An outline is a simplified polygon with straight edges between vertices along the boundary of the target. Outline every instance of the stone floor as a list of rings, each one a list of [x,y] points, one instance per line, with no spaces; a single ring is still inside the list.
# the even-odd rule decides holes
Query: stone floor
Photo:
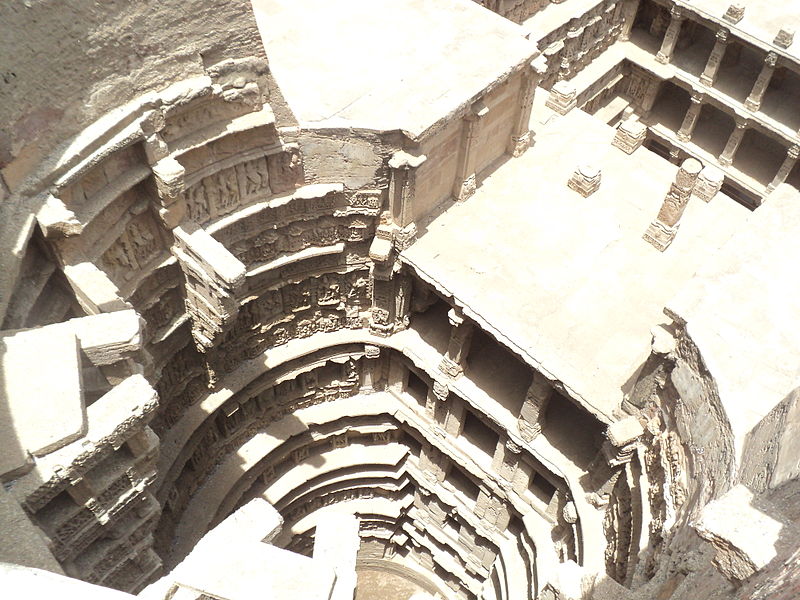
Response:
[[[358,579],[355,600],[408,600],[413,594],[427,591],[412,581],[398,574],[385,571],[380,569],[366,568],[360,568],[357,572]]]

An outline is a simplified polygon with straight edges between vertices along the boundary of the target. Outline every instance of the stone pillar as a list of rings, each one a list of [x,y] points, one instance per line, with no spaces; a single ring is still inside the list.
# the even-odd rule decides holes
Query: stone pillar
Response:
[[[644,117],[651,111],[656,100],[661,86],[661,81],[653,77],[648,88],[643,95],[641,103],[641,112]]]
[[[601,181],[601,172],[597,167],[587,164],[583,164],[577,168],[568,181],[568,187],[585,197],[587,197],[599,189]]]
[[[483,520],[485,524],[493,526],[502,531],[507,527],[511,517],[511,513],[505,501],[495,496],[489,491],[481,489],[476,504],[475,511],[475,515]]]
[[[731,134],[721,155],[719,156],[718,161],[721,165],[726,166],[731,165],[745,133],[748,123],[749,122],[745,119],[736,118],[736,126],[734,130]]]
[[[473,333],[474,327],[472,323],[465,320],[462,310],[457,307],[448,310],[448,317],[451,327],[450,337],[446,353],[439,366],[440,371],[453,378],[460,376],[463,372]]]
[[[480,120],[487,114],[489,110],[482,101],[478,100],[471,107],[463,119],[462,134],[459,152],[459,161],[453,190],[453,194],[457,200],[462,201],[470,197],[476,189],[476,158],[477,154],[475,140],[479,137]]]
[[[519,464],[520,456],[522,448],[508,437],[505,442],[500,441],[497,446],[493,457],[492,466],[493,471],[497,473],[504,479],[510,483],[514,482]]]
[[[741,21],[745,13],[745,6],[740,3],[734,3],[729,6],[726,11],[723,15],[723,19],[734,24],[735,24]]]
[[[663,40],[661,47],[656,56],[656,60],[663,64],[667,64],[671,61],[675,46],[685,17],[679,7],[673,6],[671,9],[671,19]]]
[[[708,203],[719,191],[724,181],[724,174],[718,169],[710,165],[706,165],[700,173],[693,189],[693,194]]]
[[[361,391],[364,393],[372,393],[375,389],[375,385],[379,375],[377,372],[379,366],[379,362],[381,350],[379,346],[369,344],[365,344],[365,352],[363,362]]]
[[[708,59],[704,70],[700,77],[700,82],[709,87],[713,86],[715,80],[726,50],[727,50],[729,30],[722,28],[717,31],[715,44]]]
[[[686,142],[690,141],[702,108],[702,102],[704,98],[703,94],[694,93],[691,98],[691,102],[680,128],[677,133],[677,136],[679,140]]]
[[[568,81],[562,80],[554,84],[551,89],[546,104],[547,107],[562,115],[566,114],[576,106],[576,101],[577,93],[574,85]]]
[[[796,163],[800,154],[800,146],[796,145],[792,145],[789,149],[785,158],[779,170],[773,179],[767,187],[767,192],[770,193],[780,185],[785,182]]]
[[[674,182],[671,186],[655,221],[651,223],[643,237],[647,241],[660,251],[666,250],[674,239],[678,229],[680,220],[702,166],[699,161],[689,157],[681,166]]]
[[[606,439],[597,455],[588,469],[592,486],[596,491],[589,495],[589,501],[597,507],[606,505],[618,477],[622,471],[621,467],[629,463],[635,453],[641,437],[644,432],[643,428],[636,417],[630,416],[609,425],[605,433]]]
[[[391,170],[389,188],[389,200],[391,217],[395,225],[405,227],[411,222],[413,212],[411,206],[415,189],[415,170],[424,163],[427,158],[425,155],[415,155],[401,150],[394,153],[388,163]]]
[[[640,121],[632,118],[628,118],[621,123],[618,128],[612,141],[612,145],[620,149],[627,154],[631,154],[643,144],[646,139],[647,129]]]
[[[787,49],[792,45],[794,38],[794,29],[790,27],[782,27],[776,35],[773,41],[775,45],[782,48]]]
[[[447,402],[447,412],[444,424],[444,428],[447,433],[454,436],[459,436],[463,430],[463,426],[466,414],[464,402],[453,395]]]
[[[547,67],[545,56],[540,56],[530,63],[521,75],[521,84],[519,98],[519,105],[515,124],[509,144],[508,151],[513,157],[517,157],[524,153],[533,143],[532,136],[529,126],[532,106],[536,89]]]
[[[632,29],[639,6],[641,0],[624,0],[622,10],[622,27],[618,39],[622,41],[627,41],[630,37],[630,33]]]
[[[773,75],[777,60],[777,54],[773,52],[769,52],[766,57],[760,73],[755,83],[749,96],[745,102],[745,106],[751,111],[755,112],[759,110],[765,93]]]
[[[539,371],[534,371],[532,382],[527,392],[518,420],[518,427],[520,435],[526,442],[530,442],[541,433],[545,423],[546,412],[553,390],[549,381]]]

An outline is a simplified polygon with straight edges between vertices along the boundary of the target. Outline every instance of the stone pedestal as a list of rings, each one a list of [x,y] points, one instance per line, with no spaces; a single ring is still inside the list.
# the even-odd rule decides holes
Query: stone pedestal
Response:
[[[620,149],[627,154],[631,154],[643,144],[646,138],[647,132],[647,128],[640,121],[629,119],[621,123],[612,141],[612,145]]]
[[[724,181],[724,176],[723,172],[716,168],[709,165],[704,168],[700,173],[693,189],[693,194],[708,203],[719,191]]]
[[[738,3],[729,6],[724,15],[723,14],[723,18],[727,21],[735,24],[742,20],[744,16],[745,10],[745,5]]]
[[[794,36],[794,29],[790,27],[784,27],[780,29],[773,42],[777,46],[786,49],[790,47],[793,42]]]
[[[577,105],[576,99],[577,93],[573,84],[563,79],[552,86],[550,93],[545,105],[559,114],[565,115]]]
[[[582,196],[587,197],[599,189],[601,178],[601,174],[599,169],[591,165],[581,165],[576,170],[568,181],[568,187],[581,194]]]

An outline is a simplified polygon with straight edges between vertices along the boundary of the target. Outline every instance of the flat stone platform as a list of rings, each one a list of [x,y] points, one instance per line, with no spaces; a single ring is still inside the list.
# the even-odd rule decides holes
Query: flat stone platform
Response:
[[[641,237],[656,216],[678,168],[642,147],[629,156],[611,145],[615,130],[577,109],[560,117],[539,108],[544,91],[539,91],[531,127],[537,131],[535,146],[519,158],[509,160],[487,177],[473,197],[448,209],[421,230],[419,240],[400,256],[424,278],[465,306],[465,313],[553,380],[562,382],[567,392],[602,420],[610,420],[651,350],[651,328],[669,322],[662,308],[691,276],[745,221],[751,212],[721,193],[708,204],[694,197],[689,201],[674,243],[662,254]],[[576,166],[588,162],[600,168],[602,180],[599,190],[586,199],[566,186]]]
[[[535,44],[525,39],[523,28],[472,2],[460,0],[349,0],[345,2],[326,0],[252,0],[255,16],[272,72],[288,104],[301,125],[323,127],[355,127],[378,130],[404,130],[415,138],[438,121],[455,111],[508,72],[531,58],[536,51]]]

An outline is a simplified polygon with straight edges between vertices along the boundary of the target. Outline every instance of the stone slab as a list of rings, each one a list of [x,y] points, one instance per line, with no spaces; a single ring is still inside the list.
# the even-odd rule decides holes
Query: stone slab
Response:
[[[20,330],[0,337],[0,354],[2,358],[2,397],[9,419],[3,419],[4,427],[11,427],[2,436],[3,448],[0,471],[7,472],[19,459],[18,450],[27,451],[36,456],[41,456],[60,448],[77,439],[87,430],[86,413],[82,391],[80,358],[78,340],[73,333],[57,326],[50,326],[32,330]]]
[[[530,60],[536,52],[534,44],[525,39],[522,28],[474,3],[457,0],[351,0],[345,3],[322,0],[253,0],[253,8],[272,72],[283,94],[298,120],[306,125],[356,127],[384,130],[402,129],[417,137],[439,120],[474,100],[475,96],[513,68]]]
[[[716,256],[704,262],[696,275],[668,303],[669,312],[685,323],[687,331],[702,355],[704,363],[715,383],[733,435],[737,456],[742,452],[747,434],[779,403],[800,385],[800,305],[796,302],[800,294],[800,280],[797,276],[797,266],[800,262],[800,239],[796,233],[800,227],[800,192],[787,185],[782,185],[770,196],[770,200],[749,216],[747,226],[730,239]],[[685,233],[683,219],[681,233],[675,245]]]
[[[421,235],[415,244],[402,252],[401,259],[465,308],[465,313],[551,379],[559,380],[588,410],[608,422],[651,350],[651,327],[667,321],[662,307],[694,273],[744,223],[749,211],[724,195],[715,203],[690,202],[681,221],[681,234],[664,254],[642,241],[642,235],[658,211],[678,168],[651,152],[621,153],[610,146],[615,130],[579,110],[537,126],[537,143],[528,152],[489,175],[469,202],[454,205],[428,225],[420,224]],[[575,167],[589,157],[603,172],[603,184],[588,200],[572,192],[564,184]]]

